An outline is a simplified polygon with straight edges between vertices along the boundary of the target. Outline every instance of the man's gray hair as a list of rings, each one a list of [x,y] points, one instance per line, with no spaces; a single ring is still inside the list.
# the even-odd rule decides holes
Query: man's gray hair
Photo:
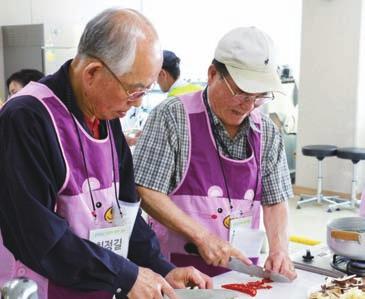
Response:
[[[111,8],[102,12],[89,21],[85,28],[80,40],[78,47],[78,54],[82,57],[95,56],[103,60],[117,75],[122,75],[130,71],[135,59],[137,44],[138,40],[146,37],[144,29],[146,24],[154,30],[151,24],[143,15],[136,11],[129,9]]]

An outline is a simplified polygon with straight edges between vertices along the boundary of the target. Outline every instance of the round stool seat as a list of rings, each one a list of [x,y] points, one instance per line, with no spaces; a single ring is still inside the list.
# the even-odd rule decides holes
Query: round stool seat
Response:
[[[337,153],[337,155],[339,158],[352,160],[352,161],[356,163],[360,161],[361,160],[365,160],[365,148],[359,148],[349,147],[347,148],[338,148]]]
[[[303,155],[308,156],[314,156],[321,160],[325,158],[324,157],[334,156],[336,155],[337,147],[333,145],[307,145],[302,148],[302,151]]]

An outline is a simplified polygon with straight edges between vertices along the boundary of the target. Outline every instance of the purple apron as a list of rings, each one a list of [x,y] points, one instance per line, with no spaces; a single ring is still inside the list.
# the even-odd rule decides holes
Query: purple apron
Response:
[[[260,224],[261,198],[261,174],[260,170],[261,152],[261,120],[260,113],[256,111],[251,112],[251,117],[257,127],[250,129],[248,138],[250,151],[249,157],[244,160],[234,160],[221,155],[222,162],[231,198],[233,209],[231,211],[220,164],[217,155],[215,143],[208,116],[202,97],[202,91],[180,97],[187,115],[187,120],[189,135],[189,153],[187,165],[182,181],[170,195],[171,199],[184,212],[209,229],[213,233],[225,240],[229,241],[229,228],[231,212],[243,212],[245,215],[252,216],[251,229],[258,229]],[[197,255],[188,254],[186,249],[189,242],[182,236],[168,229],[155,220],[150,219],[152,226],[159,238],[161,245],[162,251],[176,266],[185,266],[192,265],[208,275],[213,276],[228,271],[224,268],[209,266]],[[250,257],[256,264],[259,257]]]
[[[89,179],[95,203],[101,203],[96,205],[96,221],[92,214],[93,210],[87,179],[85,172],[81,150],[77,150],[80,146],[76,129],[70,113],[66,107],[48,87],[39,83],[32,82],[17,93],[16,97],[22,95],[30,95],[36,98],[44,105],[50,116],[58,138],[61,150],[66,167],[66,175],[64,183],[57,195],[55,213],[67,220],[73,233],[82,238],[88,239],[90,230],[109,227],[113,227],[111,216],[112,207],[115,201],[115,186],[119,194],[119,182],[118,161],[112,159],[111,148],[114,152],[114,157],[118,157],[115,149],[113,136],[108,136],[104,139],[98,140],[91,137],[76,120],[88,167]],[[92,299],[111,299],[113,294],[106,291],[98,291],[84,292],[56,285],[51,281],[30,269],[14,257],[10,251],[4,246],[2,238],[0,233],[0,285],[13,278],[20,276],[25,276],[35,281],[38,286],[39,299],[77,299],[87,298]],[[117,170],[115,174],[115,181],[113,181],[113,167]]]

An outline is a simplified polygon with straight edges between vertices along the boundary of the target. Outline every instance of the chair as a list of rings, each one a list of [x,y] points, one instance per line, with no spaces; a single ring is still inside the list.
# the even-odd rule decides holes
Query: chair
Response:
[[[356,196],[357,182],[357,178],[358,162],[361,160],[365,160],[365,149],[363,148],[347,147],[349,148],[337,148],[337,157],[343,159],[351,160],[353,164],[352,184],[351,187],[351,198],[337,203],[332,204],[328,206],[328,212],[332,212],[334,209],[339,210],[343,207],[347,207],[348,208],[353,209],[360,205],[360,200],[358,200]]]
[[[301,195],[300,199],[297,204],[297,209],[300,209],[302,205],[308,203],[316,201],[319,205],[323,201],[334,205],[336,201],[332,200],[338,198],[335,196],[324,196],[322,193],[322,183],[323,179],[322,168],[322,163],[325,157],[335,156],[336,154],[337,147],[333,145],[307,145],[302,148],[303,155],[308,156],[312,156],[316,157],[318,161],[317,174],[317,195],[309,195],[305,194]]]

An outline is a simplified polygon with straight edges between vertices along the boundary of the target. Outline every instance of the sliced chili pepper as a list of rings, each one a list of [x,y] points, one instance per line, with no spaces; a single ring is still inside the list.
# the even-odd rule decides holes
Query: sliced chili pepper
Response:
[[[273,282],[269,279],[262,279],[262,280],[250,282],[237,284],[228,284],[222,285],[222,287],[228,289],[237,291],[245,293],[253,297],[256,296],[258,288],[259,289],[270,289],[273,287],[269,285],[265,285],[265,283]]]
[[[265,282],[259,281],[256,281],[252,282],[247,282],[247,284],[245,285],[252,287],[259,287],[265,284],[263,283]]]
[[[242,292],[247,294],[253,297],[256,296],[257,292],[258,291],[254,288],[244,288]]]
[[[267,278],[263,278],[261,281],[265,283],[269,283],[273,282],[273,281]]]
[[[226,285],[222,285],[222,287],[228,289],[232,290],[241,291],[244,287],[245,289],[245,285],[243,284],[224,284]]]
[[[245,284],[225,284],[227,285],[222,285],[222,287],[228,289],[237,291],[248,294],[249,295],[253,297],[256,296],[257,292],[258,291],[254,288],[247,287]]]

